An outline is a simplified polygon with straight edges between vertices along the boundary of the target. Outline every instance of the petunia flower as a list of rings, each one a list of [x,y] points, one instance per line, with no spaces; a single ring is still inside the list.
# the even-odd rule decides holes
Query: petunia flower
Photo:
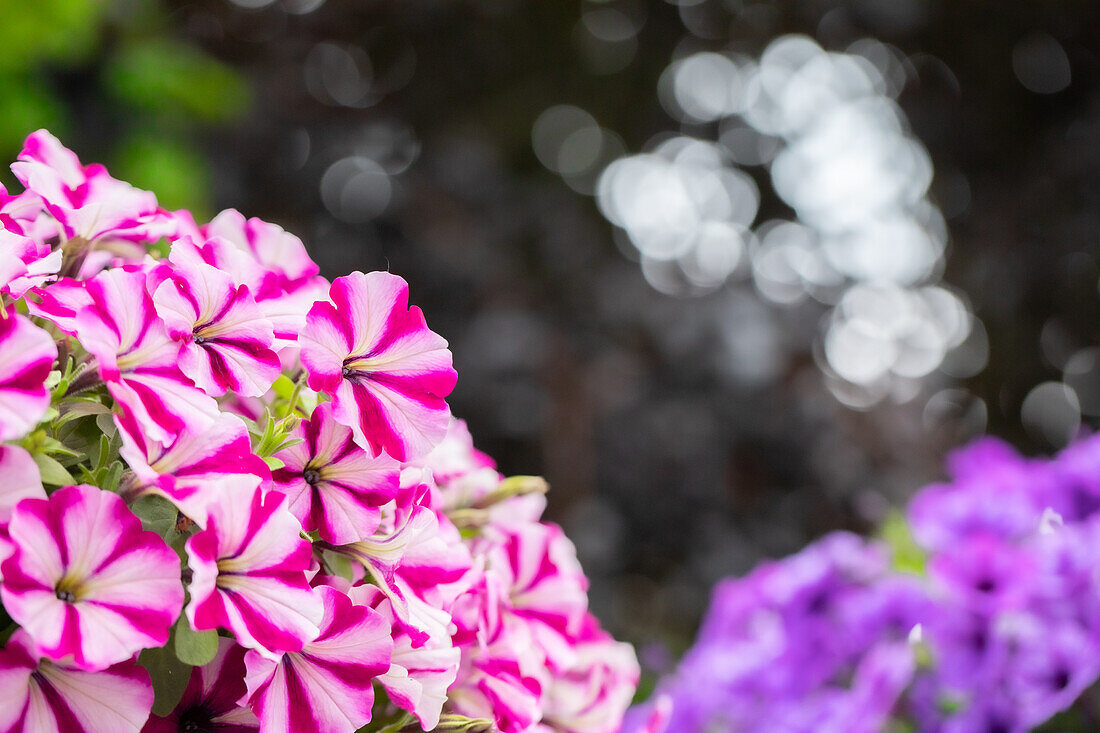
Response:
[[[60,232],[66,240],[80,238],[90,243],[102,237],[134,241],[154,241],[173,232],[175,225],[159,208],[154,194],[111,177],[103,166],[94,164],[85,166],[72,151],[63,146],[58,139],[45,130],[38,130],[27,137],[18,161],[11,165],[12,172],[31,191],[40,197],[46,209],[60,227]]]
[[[246,655],[248,703],[256,714],[264,731],[295,733],[352,733],[370,721],[374,700],[373,679],[388,670],[393,648],[389,623],[374,610],[362,605],[354,605],[346,595],[327,585],[316,589],[324,604],[324,614],[320,624],[320,634],[297,652],[288,652],[276,661],[254,651]]]
[[[381,506],[394,499],[399,483],[399,464],[387,455],[372,456],[357,445],[350,429],[334,421],[330,403],[321,403],[314,411],[310,419],[301,423],[289,437],[303,441],[276,454],[285,466],[272,472],[275,488],[287,495],[289,509],[301,522],[306,531],[318,530],[322,539],[335,544],[346,544],[370,537],[381,523]]]
[[[36,326],[27,318],[9,309],[0,319],[0,441],[17,439],[29,432],[45,414],[50,404],[50,396],[45,383],[57,357],[57,348],[49,334]]]
[[[321,598],[308,585],[306,574],[311,565],[312,546],[300,536],[300,524],[286,508],[286,496],[273,490],[265,494],[258,488],[251,492],[231,491],[209,507],[206,527],[188,540],[186,546],[193,575],[190,587],[191,600],[186,609],[187,618],[195,630],[209,630],[223,627],[234,633],[240,644],[277,660],[281,652],[301,650],[306,642],[316,637],[323,610]]]
[[[318,273],[319,268],[308,255],[302,241],[296,236],[287,232],[281,227],[254,217],[247,219],[236,210],[226,209],[219,214],[201,230],[208,237],[220,237],[230,242],[238,248],[251,254],[259,264],[276,277],[278,287],[285,290],[290,286],[311,278]]]
[[[351,428],[358,443],[378,455],[383,449],[398,461],[410,461],[428,453],[446,434],[451,415],[444,399],[453,390],[457,377],[446,340],[428,329],[419,307],[408,307],[408,285],[402,278],[385,272],[356,273],[334,280],[329,293],[333,302],[316,302],[307,316],[307,326],[300,336],[301,359],[309,374],[310,388],[332,395],[335,420]]]
[[[259,722],[253,712],[237,702],[246,694],[244,657],[246,650],[230,638],[219,637],[218,650],[213,660],[201,667],[193,668],[186,688],[181,699],[171,714],[164,716],[150,716],[141,733],[180,733],[184,731],[216,731],[220,733],[249,733],[259,729]]]
[[[29,236],[21,224],[12,217],[4,213],[5,207],[0,207],[0,291],[14,299],[22,297],[29,288],[36,286],[40,286],[47,280],[56,275],[62,265],[62,251],[52,250],[50,246]],[[0,184],[0,200],[6,195]]]
[[[526,651],[523,646],[505,642],[484,649],[473,659],[464,656],[458,682],[448,692],[448,708],[468,717],[492,719],[501,733],[519,733],[530,730],[542,717],[541,697],[543,693],[541,681],[525,671],[522,656]]]
[[[177,508],[201,527],[205,525],[209,505],[231,491],[241,491],[250,494],[270,473],[265,463],[252,452],[249,433],[240,418],[225,412],[212,421],[200,416],[199,420],[189,420],[166,444],[156,441],[146,434],[129,411],[123,408],[113,417],[122,441],[119,453],[134,473],[134,484],[128,495],[157,494],[169,499]]]
[[[597,620],[590,615],[585,618],[582,631],[575,644],[576,656],[574,664],[563,672],[552,677],[544,695],[544,721],[556,730],[572,733],[617,733],[622,718],[634,695],[640,675],[640,668],[633,648],[628,644],[617,642],[600,628]]]
[[[169,335],[179,343],[179,362],[181,370],[202,390],[213,397],[231,391],[247,396],[258,396],[266,393],[280,373],[280,363],[272,347],[274,340],[273,325],[264,317],[247,286],[235,284],[229,275],[203,262],[174,262],[170,276],[152,293],[157,311],[167,326]]]
[[[0,593],[6,612],[32,636],[41,654],[56,661],[71,656],[77,666],[88,670],[102,669],[127,659],[142,648],[163,646],[184,602],[178,557],[155,532],[146,531],[118,496],[87,485],[64,487],[45,499],[24,498],[13,510],[9,530],[14,552],[2,565],[3,579]]]
[[[99,376],[105,381],[112,396],[132,413],[143,431],[153,439],[166,443],[190,420],[203,415],[213,420],[219,412],[215,401],[196,387],[181,371],[177,363],[179,347],[169,336],[165,325],[156,312],[153,301],[146,288],[147,273],[135,266],[104,271],[90,280],[78,281],[66,278],[44,289],[35,290],[41,302],[28,304],[32,314],[48,319],[64,332],[74,336],[95,358]]]
[[[488,572],[498,577],[507,595],[501,599],[500,612],[505,623],[513,620],[535,639],[538,645],[547,654],[547,662],[556,673],[574,664],[573,641],[581,630],[587,611],[587,581],[577,560],[572,544],[557,525],[538,523],[517,523],[512,525],[493,525],[485,529],[485,535],[475,546],[475,553],[482,553],[487,559]],[[488,619],[479,625],[479,630],[492,635],[495,625]]]
[[[410,580],[419,586],[452,584],[460,580],[470,569],[470,558],[464,547],[450,545],[439,533],[439,520],[431,509],[415,504],[412,509],[392,531],[381,530],[370,538],[333,549],[359,561],[373,581],[392,603],[394,613],[401,627],[412,637],[414,645],[419,646],[425,642],[429,635],[417,618],[418,607],[425,605],[417,596]],[[402,577],[406,572],[411,578]]]
[[[56,662],[39,658],[33,640],[25,630],[16,631],[0,654],[0,731],[7,733],[43,733],[50,731],[97,733],[138,733],[149,714],[154,696],[148,673],[129,658],[102,671],[86,671],[66,661]]]
[[[423,730],[430,731],[437,725],[449,688],[456,680],[460,662],[460,650],[454,646],[447,628],[450,618],[443,613],[445,624],[434,629],[425,642],[414,646],[413,639],[398,621],[389,598],[374,585],[361,585],[350,589],[350,595],[354,602],[361,602],[375,609],[390,623],[394,646],[389,669],[377,679],[395,705],[412,713],[421,724]]]
[[[247,287],[264,318],[271,322],[275,337],[273,349],[282,356],[284,350],[297,344],[298,335],[305,327],[307,313],[315,301],[326,297],[329,282],[316,274],[318,267],[306,258],[311,267],[293,267],[292,271],[313,273],[304,277],[289,277],[278,257],[269,263],[259,261],[252,249],[211,233],[207,238],[188,217],[187,225],[181,224],[188,233],[173,243],[170,259],[176,265],[206,264],[223,272],[231,277],[235,285]],[[294,365],[284,361],[284,366],[291,369]],[[225,231],[220,228],[208,231]]]

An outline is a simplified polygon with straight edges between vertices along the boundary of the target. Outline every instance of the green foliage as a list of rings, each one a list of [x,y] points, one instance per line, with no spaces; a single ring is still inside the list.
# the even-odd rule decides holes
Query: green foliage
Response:
[[[37,73],[14,73],[10,71],[0,74],[0,148],[5,160],[14,159],[25,136],[36,129],[46,128],[61,136],[65,136],[70,126],[68,114],[62,102],[51,90],[47,80]]]
[[[194,47],[171,39],[152,37],[127,44],[108,64],[105,81],[107,86],[120,100],[139,109],[170,116],[182,115],[206,122],[229,122],[240,116],[248,107],[249,89],[243,80],[226,66]]]
[[[24,70],[42,61],[49,61],[64,65],[72,65],[85,59],[96,50],[99,43],[99,28],[108,3],[97,0],[13,0],[4,7],[4,21],[0,26],[0,73]]]
[[[73,484],[75,481],[71,475],[61,463],[52,457],[43,453],[36,453],[31,456],[39,469],[41,476],[42,483],[48,485],[61,486]]]
[[[192,208],[201,218],[213,212],[209,196],[211,175],[205,155],[191,142],[197,125],[224,124],[240,118],[249,107],[250,87],[239,74],[195,46],[171,37],[174,29],[160,3],[148,0],[13,0],[4,6],[4,21],[0,26],[0,154],[14,159],[27,133],[44,127],[65,140],[81,132],[78,120],[54,86],[52,74],[59,69],[81,76],[92,90],[106,89],[114,99],[111,111],[121,123],[111,133],[118,141],[111,151],[112,174],[158,193],[158,200],[168,208]],[[0,182],[10,186],[16,182],[5,172],[0,172]]]
[[[181,662],[195,666],[202,666],[210,662],[217,653],[218,645],[218,636],[216,631],[196,631],[192,629],[185,615],[181,615],[175,627],[173,647],[177,657]]]
[[[163,716],[170,714],[182,697],[191,675],[191,667],[179,660],[173,650],[173,644],[167,646],[146,649],[141,652],[138,659],[139,664],[149,672],[154,692],[153,714]]]
[[[898,572],[917,575],[924,575],[927,556],[913,538],[908,525],[903,515],[898,510],[893,510],[887,517],[880,531],[880,537],[891,547],[893,558],[893,568]]]
[[[163,134],[135,134],[123,141],[116,152],[112,173],[140,188],[156,191],[159,204],[169,209],[188,208],[200,219],[209,217],[212,208],[208,193],[212,188],[209,166],[201,154],[185,142]]]

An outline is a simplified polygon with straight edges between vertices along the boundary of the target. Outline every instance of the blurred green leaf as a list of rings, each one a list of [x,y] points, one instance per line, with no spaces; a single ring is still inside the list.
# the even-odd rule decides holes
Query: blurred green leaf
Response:
[[[125,45],[110,62],[105,73],[105,82],[108,88],[124,102],[152,112],[173,115],[183,115],[210,122],[225,122],[235,119],[245,112],[249,103],[249,88],[243,79],[228,67],[194,47],[180,42],[163,38],[148,38]]]
[[[100,22],[108,4],[100,0],[22,0],[5,4],[3,21],[0,25],[0,71],[26,70],[44,60],[62,64],[71,64],[82,60],[99,46]]]
[[[926,554],[915,541],[903,514],[894,509],[887,517],[880,531],[881,538],[890,546],[893,556],[893,567],[897,572],[919,575],[924,575],[926,560]]]
[[[46,83],[35,75],[3,74],[0,78],[0,152],[5,160],[14,159],[28,133],[40,128],[47,128],[62,136],[68,128],[66,111],[62,103],[52,92]]]
[[[169,209],[190,208],[201,221],[210,214],[209,192],[211,188],[209,168],[204,157],[185,143],[168,137],[138,134],[122,142],[117,150],[112,172],[120,178],[128,181],[141,188],[154,191],[160,204]]]

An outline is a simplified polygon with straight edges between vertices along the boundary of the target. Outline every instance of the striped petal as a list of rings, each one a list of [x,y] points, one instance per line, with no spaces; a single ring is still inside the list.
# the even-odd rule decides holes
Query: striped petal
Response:
[[[204,233],[211,237],[221,237],[231,242],[237,247],[252,254],[259,263],[269,270],[277,274],[283,283],[297,282],[316,275],[320,269],[309,257],[301,240],[278,226],[255,218],[247,219],[237,211],[230,209],[220,213],[204,229]]]
[[[46,499],[24,499],[14,509],[9,527],[14,552],[2,565],[4,580],[0,594],[8,614],[29,632],[43,655],[56,661],[70,657],[82,669],[102,669],[126,659],[145,647],[163,646],[184,602],[178,557],[157,534],[143,530],[140,522],[117,495],[83,485],[62,488]]]
[[[302,362],[308,371],[310,388],[329,393],[333,398],[335,420],[351,428],[357,441],[377,455],[384,450],[399,461],[410,461],[427,454],[445,436],[451,417],[444,398],[453,390],[456,378],[446,340],[428,329],[419,307],[408,307],[408,285],[402,278],[385,272],[355,273],[335,280],[330,289],[331,302],[317,302],[307,316],[307,328],[300,336]]]
[[[62,145],[58,139],[45,130],[38,130],[27,138],[18,162],[11,164],[12,171],[26,187],[41,198],[48,212],[58,223],[66,240],[81,237],[89,242],[104,236],[133,240],[154,241],[175,231],[174,222],[159,209],[154,194],[113,178],[99,165],[84,166],[73,152]]]
[[[0,442],[20,438],[32,429],[44,415],[49,406],[50,398],[45,382],[57,357],[57,348],[49,334],[36,326],[27,318],[10,310],[0,320]]]
[[[100,671],[90,672],[68,664],[39,659],[30,635],[18,629],[0,654],[0,731],[7,733],[48,733],[52,731],[81,731],[85,733],[137,733],[149,715],[154,696],[147,672],[130,659]]]
[[[314,411],[311,418],[298,426],[292,436],[303,441],[275,455],[284,462],[284,467],[272,472],[276,488],[287,495],[291,513],[300,520],[306,531],[318,530],[321,538],[335,544],[346,544],[370,537],[379,526],[381,519],[380,507],[393,499],[399,485],[399,463],[385,454],[373,457],[354,442],[352,431],[334,420],[330,403],[321,403]]]
[[[326,585],[316,589],[325,604],[319,637],[305,645],[300,652],[289,652],[276,662],[253,651],[246,654],[248,703],[256,714],[264,731],[295,733],[352,733],[370,721],[374,700],[373,679],[389,669],[393,643],[390,637],[390,625],[373,609],[352,604],[346,595]]]
[[[323,612],[321,600],[308,585],[306,573],[311,564],[312,546],[300,536],[300,524],[285,507],[285,496],[272,490],[265,497],[258,487],[254,492],[229,491],[219,502],[210,506],[206,528],[190,538],[186,545],[193,576],[190,586],[191,600],[186,609],[188,620],[197,631],[224,628],[233,632],[241,644],[276,660],[283,651],[299,651],[304,643],[316,637]]]
[[[279,360],[272,348],[274,341],[273,325],[265,318],[246,285],[237,285],[229,275],[205,263],[192,261],[176,265],[171,277],[159,286],[153,296],[158,312],[167,324],[171,336],[180,343],[180,368],[201,389],[214,397],[233,391],[246,396],[263,395],[280,374]]]
[[[122,442],[120,453],[140,482],[135,493],[149,493],[161,495],[173,502],[177,508],[200,526],[205,526],[209,505],[230,491],[244,491],[249,494],[270,474],[266,464],[252,453],[249,434],[242,420],[234,415],[225,412],[212,420],[200,415],[191,420],[167,442],[160,442],[147,435],[130,412],[124,409],[114,417]]]

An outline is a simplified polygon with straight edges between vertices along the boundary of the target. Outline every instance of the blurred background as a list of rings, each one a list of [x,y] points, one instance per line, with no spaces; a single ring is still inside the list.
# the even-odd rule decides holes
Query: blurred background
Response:
[[[83,157],[203,218],[229,206],[299,233],[329,278],[354,270],[389,269],[407,279],[432,328],[450,340],[460,378],[450,404],[505,473],[542,473],[552,484],[549,513],[573,539],[592,582],[592,607],[615,635],[639,644],[645,664],[658,672],[691,638],[714,580],[788,553],[832,528],[869,531],[924,483],[939,478],[945,452],[986,431],[1034,453],[1060,447],[1100,417],[1100,6],[1087,0],[773,0],[198,0],[33,0],[7,7],[0,31],[0,147],[9,161],[27,133],[45,125]]]

